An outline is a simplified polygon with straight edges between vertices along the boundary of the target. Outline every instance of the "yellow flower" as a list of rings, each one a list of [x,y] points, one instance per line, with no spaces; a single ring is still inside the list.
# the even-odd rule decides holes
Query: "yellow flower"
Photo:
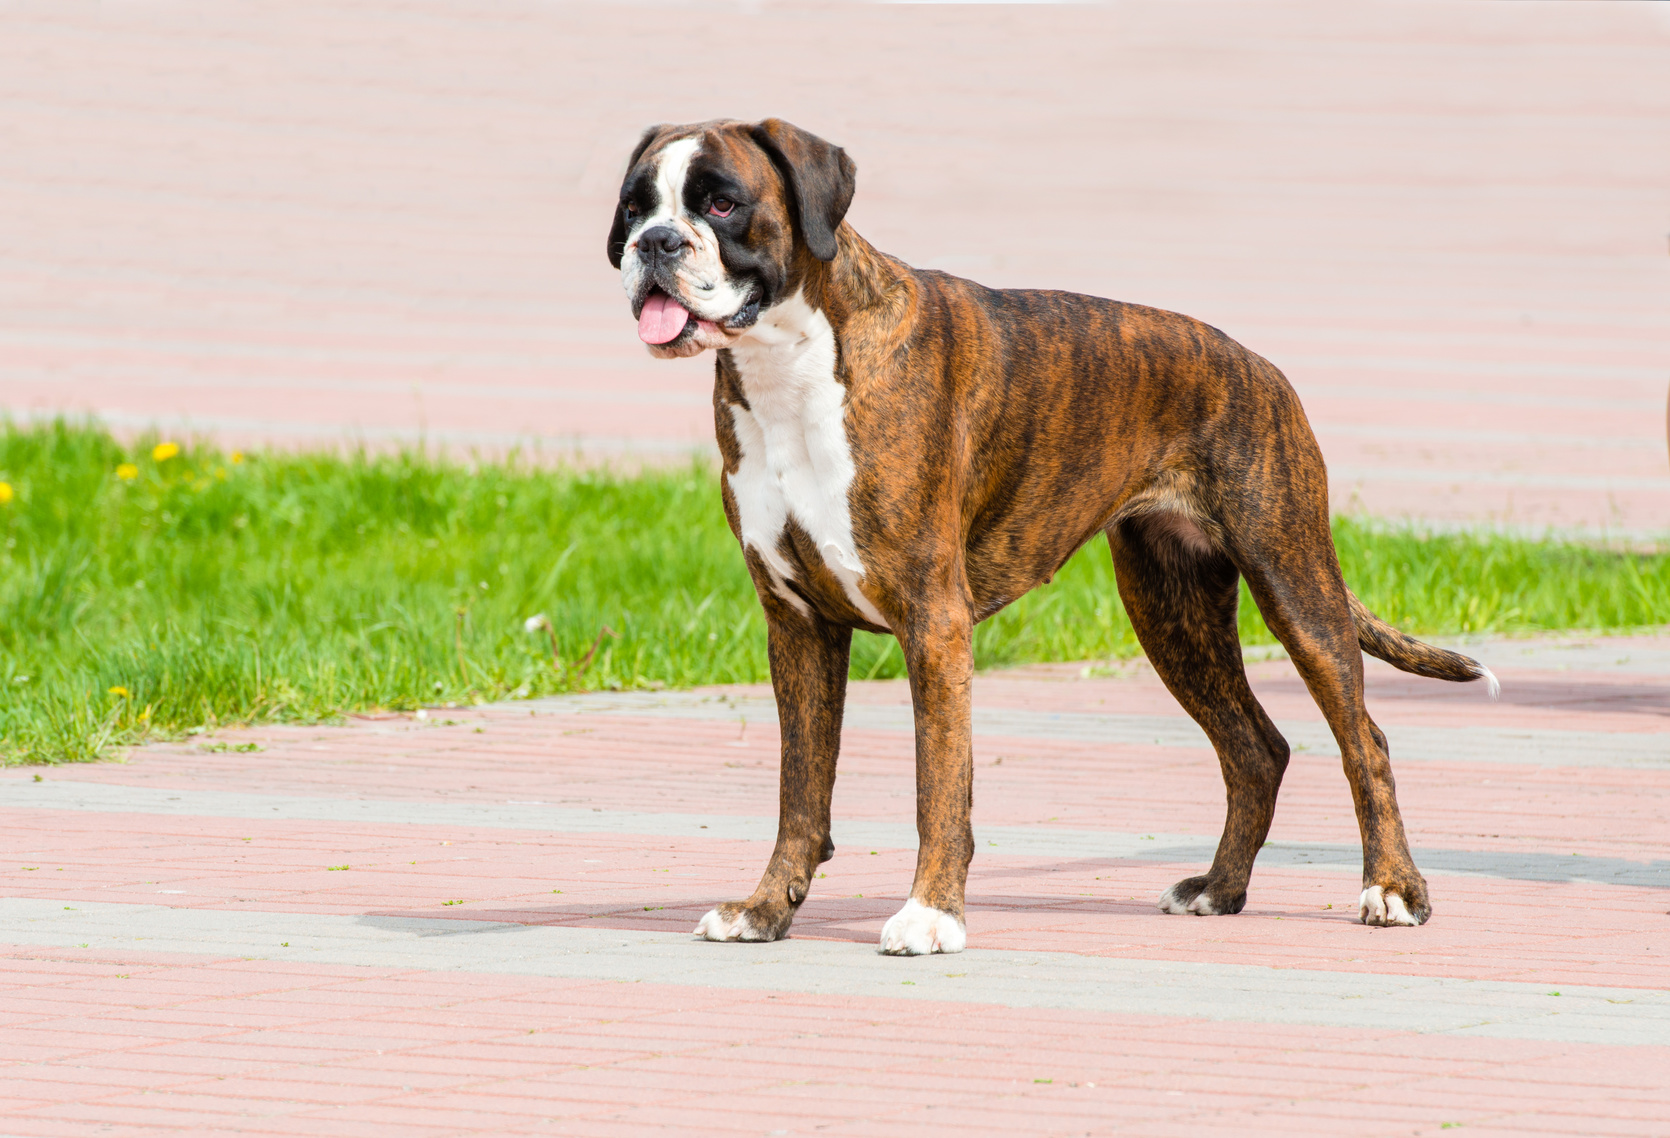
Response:
[[[125,698],[131,698],[131,694],[127,688],[118,685],[108,689],[108,694]]]
[[[131,463],[121,463],[116,469],[116,475],[120,480],[127,481],[137,478],[138,474],[138,470],[137,466]]]
[[[164,442],[156,445],[151,452],[153,460],[160,463],[181,453],[178,444],[171,442]]]
[[[0,482],[0,505],[8,505],[16,495],[10,483]]]
[[[234,450],[230,456],[230,461],[234,464],[240,464],[245,460],[242,452]]]

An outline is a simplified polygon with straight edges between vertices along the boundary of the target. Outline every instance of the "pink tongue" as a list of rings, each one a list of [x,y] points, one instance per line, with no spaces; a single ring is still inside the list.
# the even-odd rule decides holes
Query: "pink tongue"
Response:
[[[638,332],[643,342],[656,345],[670,342],[678,336],[689,319],[689,312],[665,293],[654,293],[646,299],[640,315]]]

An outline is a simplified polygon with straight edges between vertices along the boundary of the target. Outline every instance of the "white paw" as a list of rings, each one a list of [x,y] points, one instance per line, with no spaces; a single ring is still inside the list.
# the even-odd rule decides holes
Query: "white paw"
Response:
[[[1362,923],[1374,926],[1415,926],[1419,923],[1408,910],[1402,898],[1397,893],[1385,893],[1380,886],[1371,886],[1361,893],[1359,901],[1359,916]]]
[[[1176,886],[1172,886],[1163,893],[1158,902],[1159,909],[1163,912],[1176,915],[1198,915],[1202,916],[1219,915],[1218,911],[1211,902],[1208,895],[1203,892],[1186,904],[1176,892]]]
[[[888,920],[881,933],[880,952],[893,955],[921,955],[933,953],[959,953],[966,947],[966,931],[962,921],[946,912],[923,905],[911,898],[901,910]]]
[[[693,931],[695,935],[710,941],[760,941],[770,939],[751,924],[744,912],[727,921],[718,910],[714,909],[705,914]]]

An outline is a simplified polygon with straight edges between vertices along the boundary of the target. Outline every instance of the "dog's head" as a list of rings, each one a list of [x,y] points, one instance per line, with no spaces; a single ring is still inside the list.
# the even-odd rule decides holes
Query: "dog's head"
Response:
[[[722,348],[745,336],[764,310],[795,294],[804,255],[830,262],[837,253],[836,233],[855,191],[855,167],[843,150],[779,119],[752,124],[730,121],[649,128],[632,155],[608,237],[608,257],[620,271],[643,340],[659,358],[692,356],[708,348]]]

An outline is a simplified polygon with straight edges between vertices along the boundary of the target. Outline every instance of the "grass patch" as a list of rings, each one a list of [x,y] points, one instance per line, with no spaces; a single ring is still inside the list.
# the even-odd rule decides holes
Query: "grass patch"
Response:
[[[98,427],[63,424],[0,428],[0,576],[0,763],[93,759],[118,746],[233,722],[323,720],[351,711],[459,704],[585,689],[766,680],[763,620],[722,511],[714,472],[699,466],[627,476],[501,462],[464,466],[413,453],[391,456],[222,452],[211,448],[119,442]],[[1429,634],[1636,627],[1670,613],[1670,558],[1500,537],[1386,532],[1341,519],[1334,532],[1347,579],[1372,608],[1408,631]],[[1096,539],[1044,587],[977,628],[975,647],[980,666],[1126,656],[1139,650],[1118,600],[1103,540]],[[903,665],[893,639],[859,634],[852,659],[855,678],[901,676]],[[1243,603],[1242,636],[1248,644],[1272,641],[1251,603]],[[595,641],[596,653],[582,673],[571,667]],[[530,633],[524,622],[540,613],[550,625]],[[564,667],[552,666],[552,637]]]

